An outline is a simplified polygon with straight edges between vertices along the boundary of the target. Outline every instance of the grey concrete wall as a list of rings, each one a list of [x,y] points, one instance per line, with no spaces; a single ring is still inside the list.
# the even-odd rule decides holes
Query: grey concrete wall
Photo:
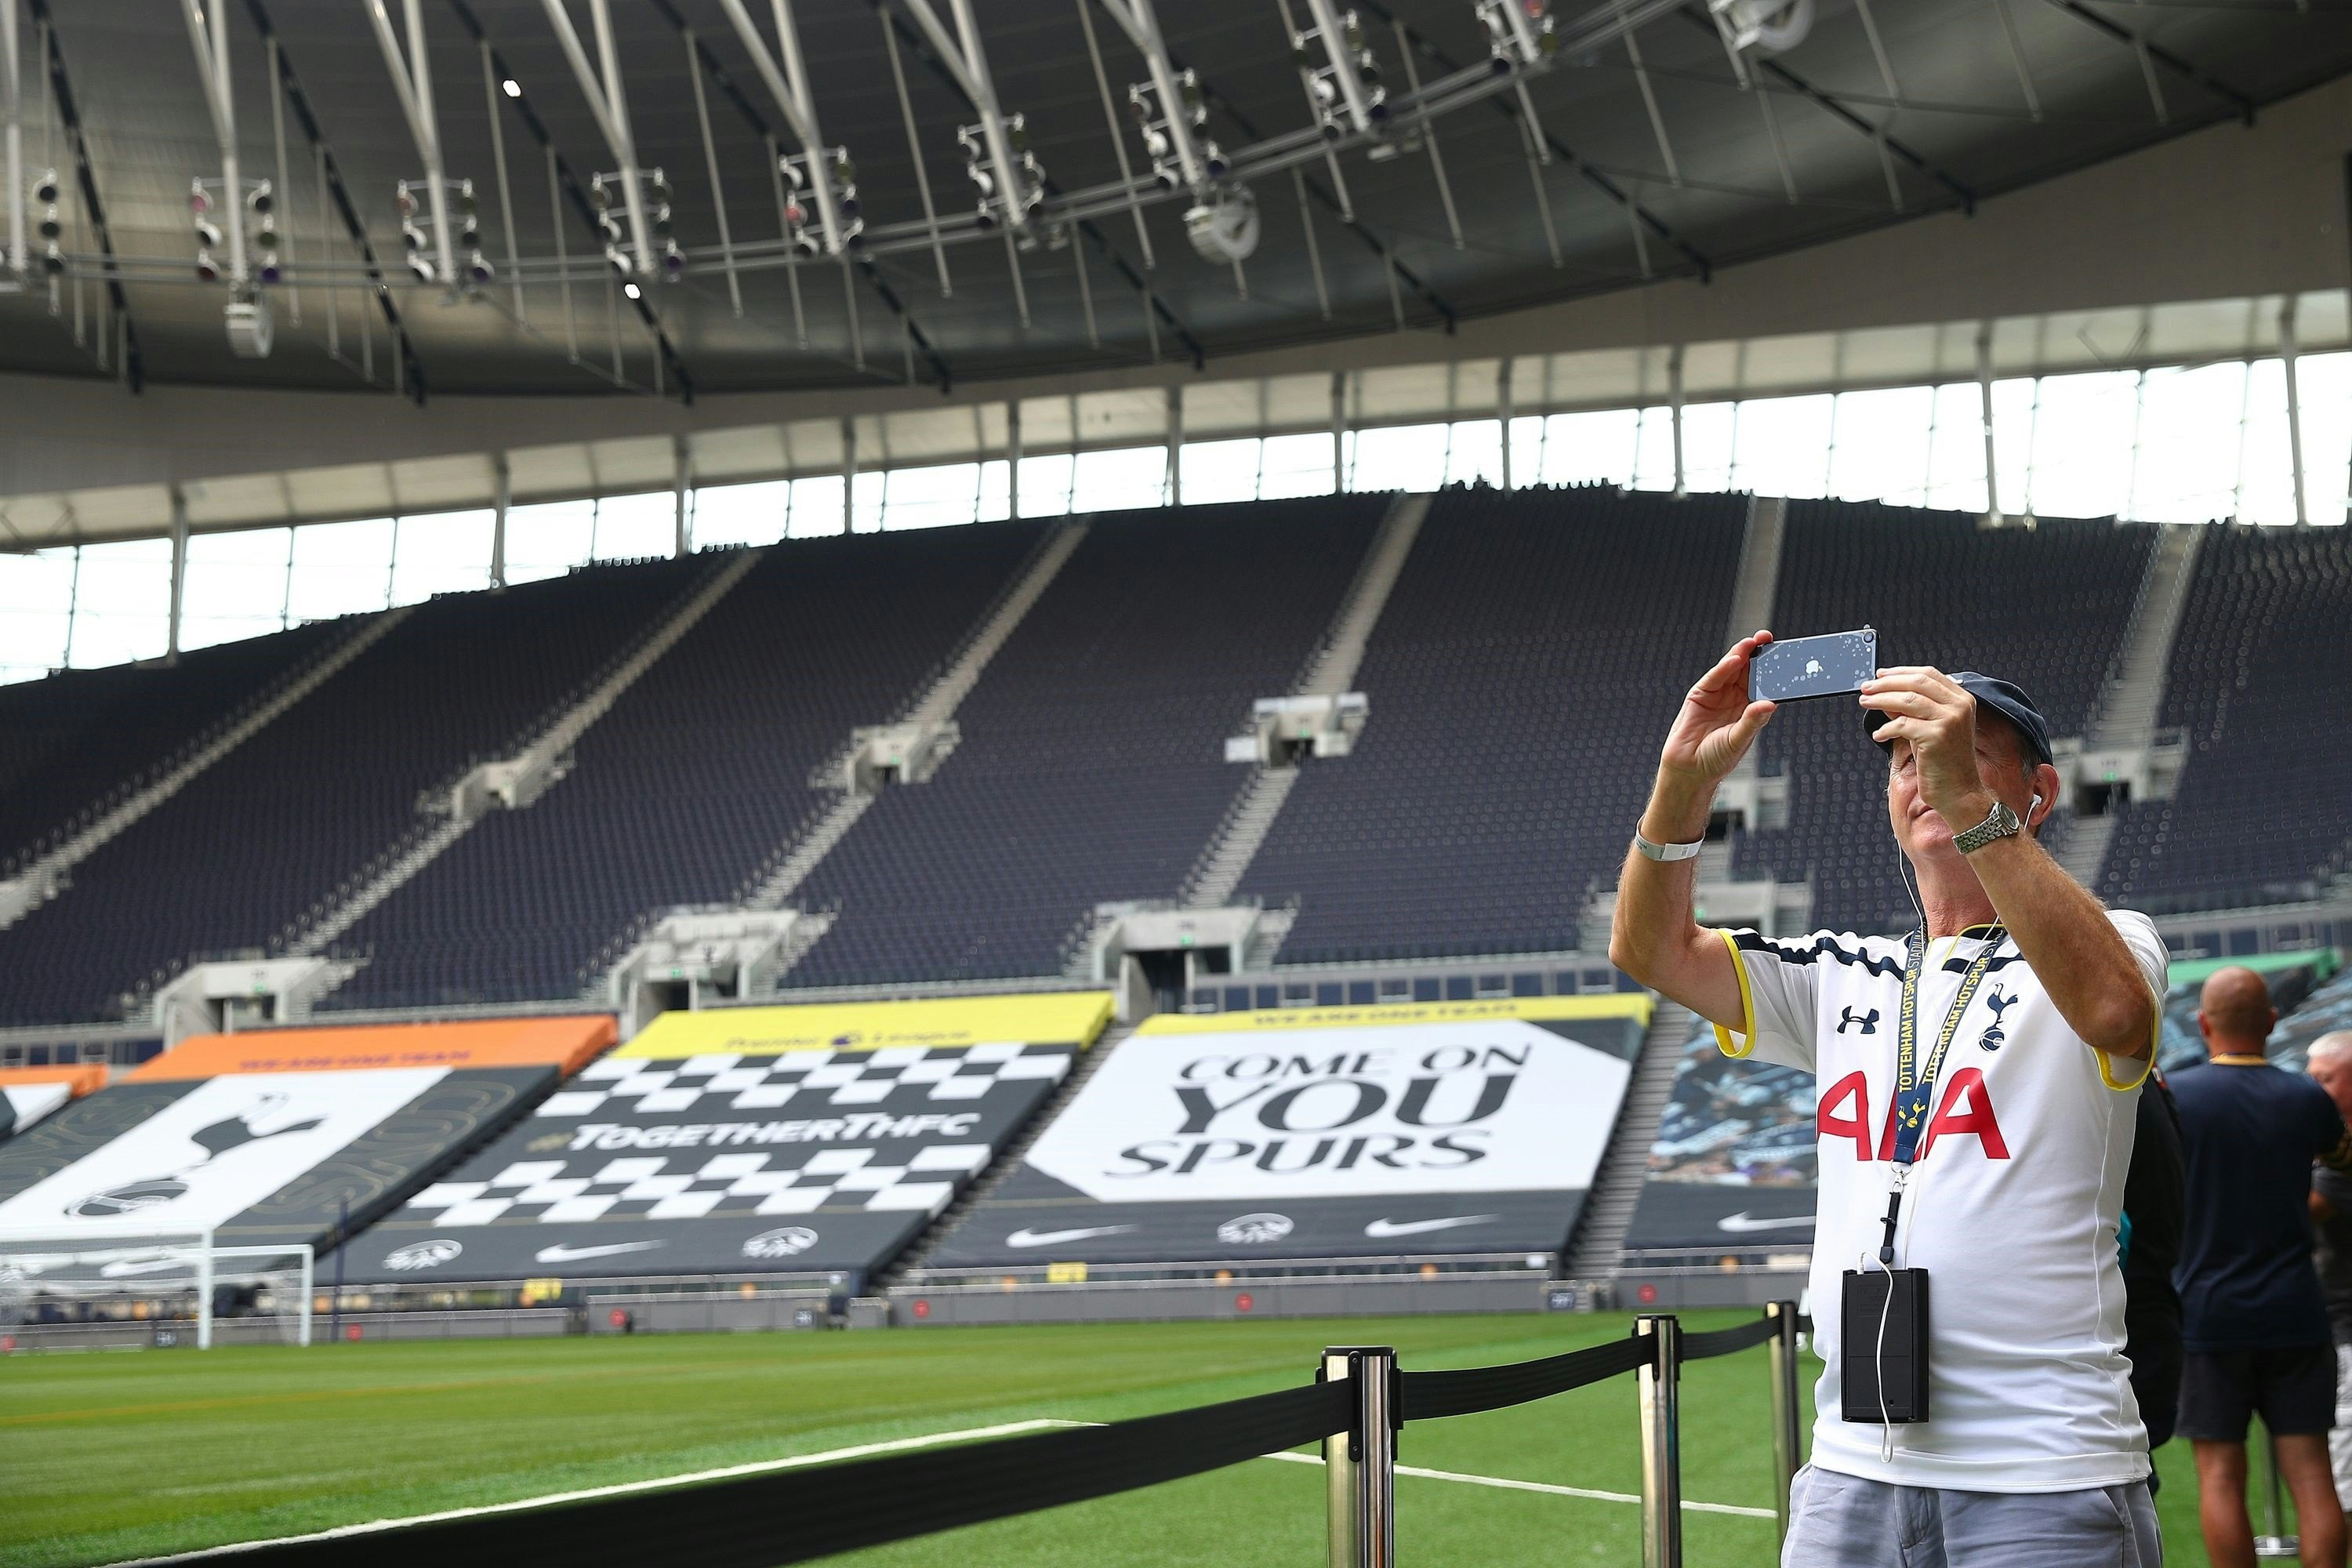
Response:
[[[611,1321],[614,1310],[633,1314],[635,1332],[736,1332],[782,1330],[812,1330],[821,1326],[827,1298],[824,1291],[745,1297],[713,1294],[688,1296],[598,1296],[586,1310],[590,1333],[606,1336],[623,1331]]]
[[[1669,1311],[1714,1307],[1760,1307],[1774,1300],[1801,1300],[1809,1278],[1802,1271],[1748,1268],[1733,1271],[1694,1269],[1645,1272],[1630,1268],[1614,1282],[1612,1303],[1617,1310]]]

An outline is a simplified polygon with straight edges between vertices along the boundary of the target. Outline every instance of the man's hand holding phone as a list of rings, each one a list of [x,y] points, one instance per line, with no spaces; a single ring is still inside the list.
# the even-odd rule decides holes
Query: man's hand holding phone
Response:
[[[1717,784],[1733,771],[1778,708],[1772,700],[1749,700],[1749,665],[1756,653],[1774,640],[1769,630],[1760,630],[1737,643],[1689,690],[1663,745],[1657,786],[1641,828],[1643,836],[1658,842],[1689,841],[1703,834]]]

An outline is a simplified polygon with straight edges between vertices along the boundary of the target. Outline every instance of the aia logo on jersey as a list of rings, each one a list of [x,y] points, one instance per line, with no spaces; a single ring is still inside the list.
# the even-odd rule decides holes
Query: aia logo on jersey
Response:
[[[1988,1052],[1997,1051],[2005,1042],[2005,1034],[2000,1026],[2002,1016],[2020,998],[2016,996],[2003,996],[1997,988],[1988,995],[1986,1005],[1993,1015],[1993,1023],[1984,1030],[1979,1040],[1979,1047]]]
[[[1850,1005],[1843,1009],[1837,1033],[1847,1034],[1850,1028],[1857,1029],[1862,1035],[1875,1035],[1880,1015],[1875,1007],[1858,1016]]]
[[[1940,1137],[1975,1136],[1986,1159],[2008,1160],[2011,1156],[1998,1122],[1988,1084],[1979,1068],[1964,1068],[1951,1072],[1941,1087],[1938,1105],[1920,1141],[1916,1158],[1925,1161]],[[1896,1118],[1891,1106],[1874,1153],[1871,1136],[1872,1116],[1866,1074],[1857,1070],[1838,1080],[1820,1099],[1817,1113],[1817,1136],[1824,1142],[1835,1138],[1852,1139],[1857,1162],[1893,1160]]]

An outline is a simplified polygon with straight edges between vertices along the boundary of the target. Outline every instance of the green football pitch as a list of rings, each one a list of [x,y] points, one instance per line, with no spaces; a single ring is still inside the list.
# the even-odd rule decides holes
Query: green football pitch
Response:
[[[1307,1382],[1324,1343],[1394,1343],[1408,1371],[1529,1360],[1624,1334],[1626,1319],[1605,1315],[1056,1327],[336,1345],[9,1356],[0,1371],[0,1568],[89,1564],[1029,1420],[1108,1421],[1239,1397]],[[1322,1470],[1312,1465],[1259,1460],[1169,1485],[835,1559],[862,1568],[973,1568],[973,1564],[1305,1565],[1323,1562]],[[1403,1474],[1398,1479],[1399,1560],[1412,1568],[1467,1568],[1504,1563],[1638,1563],[1638,1510],[1628,1502]],[[1452,1474],[1624,1494],[1639,1490],[1633,1380],[1621,1378],[1526,1406],[1406,1427],[1399,1463]],[[1766,1354],[1761,1348],[1686,1367],[1683,1389],[1685,1499],[1768,1513],[1686,1512],[1686,1561],[1697,1568],[1773,1563]],[[2168,1562],[2201,1565],[2188,1456],[2176,1442],[2159,1455]],[[1689,1314],[1690,1329],[1728,1326],[1748,1313]]]

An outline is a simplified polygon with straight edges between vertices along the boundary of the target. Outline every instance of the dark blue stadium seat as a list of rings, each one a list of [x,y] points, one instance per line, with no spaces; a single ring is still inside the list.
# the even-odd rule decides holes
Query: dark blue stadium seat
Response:
[[[62,672],[42,680],[0,687],[0,875],[53,845],[80,821],[169,767],[205,735],[252,707],[336,641],[357,633],[358,623],[345,619],[187,652],[174,665],[129,665]]]
[[[83,1021],[110,1016],[124,997],[204,952],[268,948],[296,921],[345,887],[376,858],[419,827],[419,794],[453,780],[472,763],[508,753],[562,701],[573,697],[659,618],[713,563],[690,561],[595,568],[498,594],[451,595],[426,603],[333,678],[73,869],[71,889],[0,933],[0,1023]]]
[[[550,998],[574,994],[650,915],[671,906],[736,900],[766,857],[838,796],[808,784],[810,771],[844,747],[854,727],[897,719],[1035,549],[1045,524],[1029,521],[965,529],[788,542],[776,547],[581,739],[571,774],[527,811],[491,814],[346,934],[373,959],[324,1003],[329,1009]]]
[[[2341,718],[2346,690],[2352,689],[2352,529],[2291,531],[2215,525],[2204,538],[2170,661],[2160,723],[2187,730],[2188,759],[2173,799],[2124,806],[2103,868],[2099,890],[2112,900],[2158,912],[2294,901],[2315,897],[2326,876],[2345,868],[2352,837],[2352,736]]]
[[[1102,517],[996,658],[958,715],[962,742],[930,783],[887,793],[817,868],[801,893],[804,902],[839,906],[839,921],[785,979],[800,986],[1051,973],[1060,969],[1066,943],[1099,900],[1173,897],[1244,778],[1244,769],[1223,761],[1223,741],[1239,729],[1254,699],[1288,691],[1343,596],[1391,498],[1357,495]]]
[[[1243,886],[1273,904],[1298,899],[1301,912],[1278,957],[1287,963],[1574,949],[1580,910],[1594,882],[1610,880],[1654,772],[1660,736],[1687,685],[1720,650],[1748,503],[1734,495],[1686,498],[1580,489],[1448,491],[1437,496],[1370,641],[1356,684],[1370,697],[1370,720],[1352,756],[1307,763]]]
[[[1975,515],[1834,501],[1790,501],[1771,629],[1791,638],[1871,625],[1878,628],[1881,662],[1975,669],[2013,679],[2032,694],[2055,736],[2081,735],[2124,635],[2157,531],[2155,525],[2043,519],[2036,529],[1983,530]],[[1745,835],[1734,856],[1739,872],[1790,882],[1813,877],[1816,926],[1868,932],[1908,928],[1914,921],[1886,814],[1885,756],[1872,744],[1853,698],[1794,702],[1783,708],[1759,740],[1759,767],[1789,777],[1789,826]],[[2044,826],[2042,840],[2055,850],[2068,822],[2062,814]]]

